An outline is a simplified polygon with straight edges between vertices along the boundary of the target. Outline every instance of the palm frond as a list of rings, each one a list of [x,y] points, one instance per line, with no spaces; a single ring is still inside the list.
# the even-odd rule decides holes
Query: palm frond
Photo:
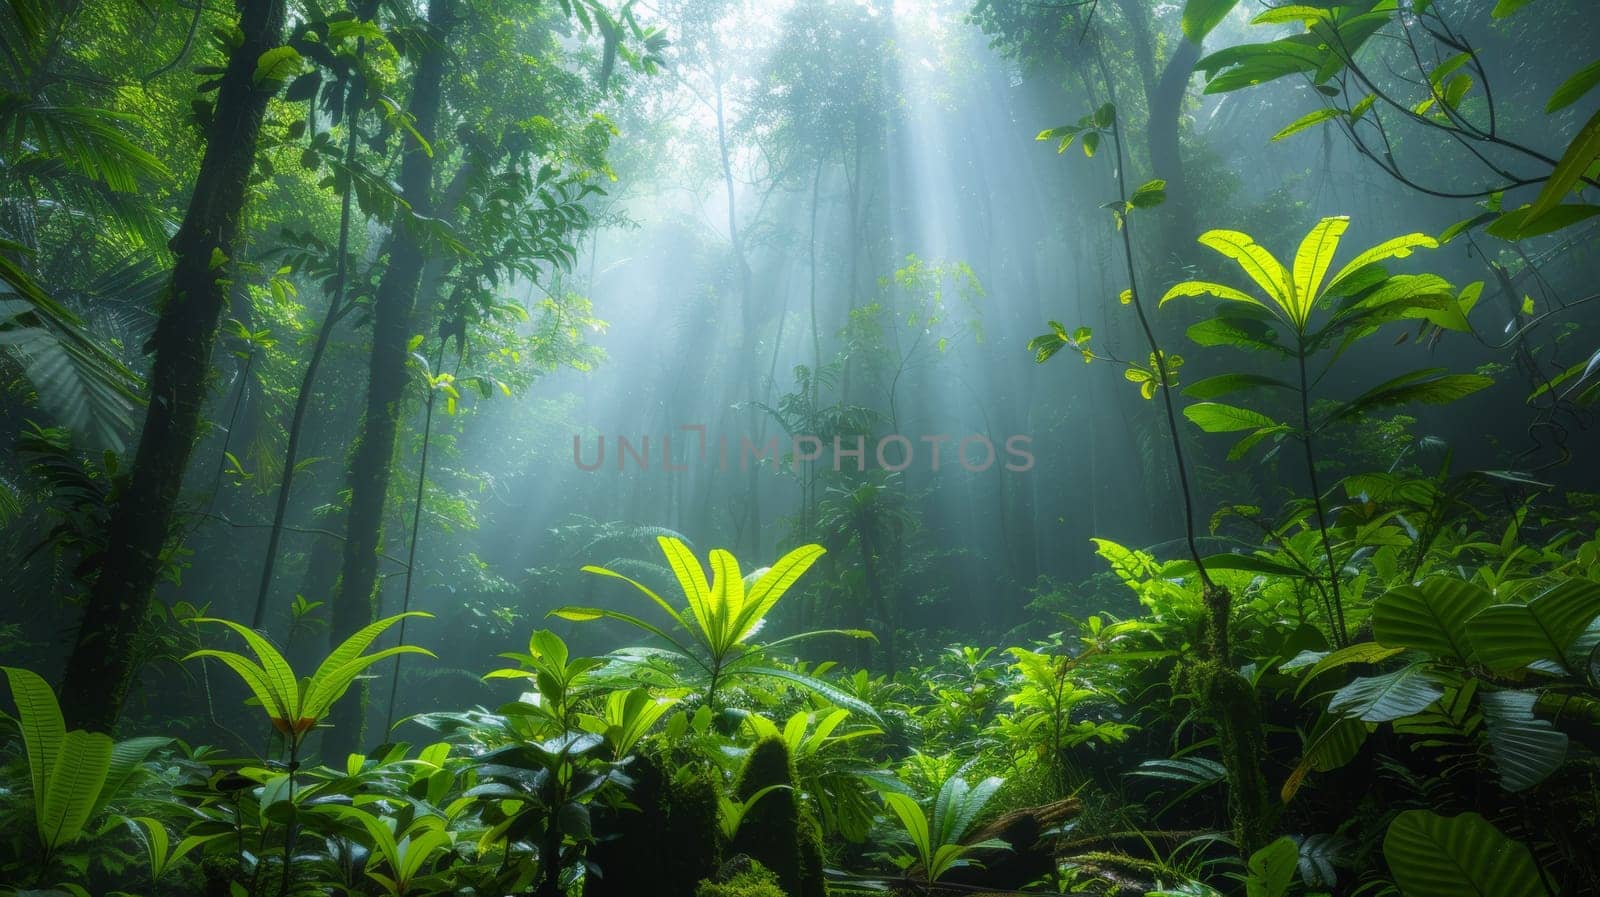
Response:
[[[0,287],[7,290],[0,293],[0,346],[19,361],[41,404],[63,424],[96,440],[101,445],[119,449],[131,424],[131,411],[139,402],[140,379],[87,332],[81,319],[48,295],[21,267],[3,253],[20,248],[0,241]]]
[[[156,180],[163,179],[169,174],[158,158],[135,143],[118,125],[129,120],[128,116],[108,110],[77,105],[55,105],[11,94],[0,94],[0,152],[9,157],[37,153],[58,158],[70,168],[119,192],[137,192],[141,179]]]

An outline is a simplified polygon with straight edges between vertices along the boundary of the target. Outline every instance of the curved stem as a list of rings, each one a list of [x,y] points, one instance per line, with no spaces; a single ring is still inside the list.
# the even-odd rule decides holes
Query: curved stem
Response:
[[[256,352],[253,348],[246,358],[239,375],[239,384],[226,427],[224,441],[219,453],[218,461],[206,507],[208,511],[215,507],[216,499],[219,492],[222,476],[225,470],[229,447],[246,391]]]
[[[1167,421],[1183,505],[1186,544],[1203,586],[1209,590],[1213,585],[1198,549],[1194,520],[1192,492],[1170,387],[1171,382],[1166,360],[1145,310],[1137,284],[1137,274],[1128,215],[1123,213],[1120,226],[1131,300],[1161,381],[1159,388]],[[1119,117],[1114,120],[1110,129],[1113,145],[1119,198],[1126,203],[1128,195],[1125,172],[1125,160],[1121,137],[1121,123]],[[1097,39],[1096,46],[1100,68],[1114,110],[1117,103],[1115,84],[1106,61],[1103,48]]]
[[[1340,577],[1327,527],[1326,516],[1315,461],[1309,410],[1309,390],[1306,363],[1306,351],[1303,342],[1298,351],[1298,364],[1300,379],[1299,397],[1302,422],[1301,438],[1318,527],[1328,566],[1333,616],[1329,622],[1333,632],[1335,645],[1341,647],[1348,643],[1348,637],[1340,592]]]
[[[431,425],[437,392],[431,382],[425,407],[425,419],[418,473],[401,611],[404,615],[410,608],[423,499],[425,493],[426,475],[431,434]],[[393,669],[384,731],[386,738],[394,724],[394,709],[400,669],[405,655],[397,655]],[[401,616],[397,643],[403,647],[406,643],[406,627],[409,617]],[[434,366],[435,371],[440,368],[447,341],[442,339]]]
[[[288,432],[284,463],[251,628],[259,631],[265,623],[266,610],[298,460],[299,447],[305,418],[318,371],[325,355],[334,329],[344,312],[352,211],[353,190],[348,181],[342,197],[333,293],[302,378]],[[359,131],[359,116],[354,106],[354,89],[349,88],[346,97],[349,120],[344,162],[347,170],[353,169]],[[364,38],[358,41],[358,58],[364,46]]]

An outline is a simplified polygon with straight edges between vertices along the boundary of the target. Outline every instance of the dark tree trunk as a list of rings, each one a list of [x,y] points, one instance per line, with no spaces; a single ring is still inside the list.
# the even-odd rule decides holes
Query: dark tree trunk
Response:
[[[374,304],[374,328],[366,409],[361,431],[352,451],[348,479],[351,494],[341,578],[332,603],[330,637],[336,645],[375,618],[385,506],[407,379],[407,343],[414,331],[413,314],[428,247],[418,226],[397,225],[390,240],[388,265],[379,282]],[[447,51],[445,42],[454,17],[455,0],[431,0],[429,18],[432,40],[415,70],[409,111],[416,129],[431,141],[436,136]],[[403,195],[417,216],[431,216],[433,158],[413,141],[402,159],[399,181]],[[329,721],[334,725],[327,742],[327,753],[335,757],[360,745],[368,690],[364,682],[337,705]]]
[[[1147,107],[1147,147],[1152,177],[1167,180],[1167,201],[1158,213],[1162,224],[1162,244],[1156,256],[1165,260],[1173,253],[1185,253],[1196,236],[1192,209],[1188,201],[1184,168],[1180,150],[1179,126],[1183,102],[1194,65],[1200,55],[1200,46],[1180,36],[1175,37],[1172,54],[1163,67],[1159,67],[1149,17],[1151,12],[1135,0],[1119,0],[1132,42]]]
[[[745,401],[748,435],[756,440],[762,427],[762,412],[757,401],[761,394],[758,357],[756,351],[758,320],[757,305],[752,286],[752,274],[738,220],[735,186],[724,109],[723,80],[720,71],[715,74],[715,110],[720,167],[726,196],[726,214],[740,300],[742,339],[740,350],[740,382],[734,389],[744,391],[735,401]],[[760,501],[760,481],[762,469],[753,463],[747,471],[746,498],[752,558],[759,559],[765,551]]]
[[[182,226],[170,243],[176,259],[171,288],[153,337],[154,359],[149,407],[127,489],[111,512],[103,565],[93,586],[62,685],[63,708],[71,726],[109,732],[117,720],[137,667],[136,644],[155,582],[160,574],[185,470],[193,448],[210,369],[212,349],[235,269],[232,258],[240,239],[242,213],[263,116],[274,88],[254,83],[257,59],[282,40],[284,0],[239,0],[241,43],[232,53],[218,91],[214,118],[208,130],[206,148]]]
[[[1153,86],[1148,95],[1149,116],[1147,134],[1153,176],[1167,180],[1167,201],[1159,210],[1165,226],[1165,243],[1168,250],[1182,255],[1188,252],[1198,234],[1180,147],[1180,120],[1188,84],[1201,51],[1200,46],[1188,40],[1180,40],[1161,77]]]

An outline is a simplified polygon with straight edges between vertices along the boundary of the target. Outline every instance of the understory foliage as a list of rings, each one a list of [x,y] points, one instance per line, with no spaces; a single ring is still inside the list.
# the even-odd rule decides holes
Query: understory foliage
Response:
[[[506,704],[415,717],[440,740],[332,758],[309,748],[322,712],[377,655],[363,651],[392,620],[379,621],[300,679],[270,644],[240,628],[256,659],[210,647],[193,653],[191,663],[219,660],[240,675],[268,716],[281,753],[256,760],[164,737],[111,738],[65,728],[49,686],[27,670],[6,668],[21,750],[10,759],[5,870],[17,892],[95,893],[114,877],[123,893],[578,893],[631,893],[650,882],[662,893],[824,895],[876,881],[915,893],[936,893],[942,881],[1071,892],[1176,894],[1400,893],[1406,896],[1577,894],[1594,883],[1595,732],[1600,732],[1600,552],[1593,510],[1564,514],[1530,501],[1495,534],[1478,518],[1444,525],[1428,547],[1408,539],[1403,524],[1373,529],[1354,507],[1332,518],[1331,539],[1363,560],[1345,582],[1350,642],[1339,645],[1305,578],[1274,572],[1292,566],[1287,548],[1259,549],[1211,572],[1235,597],[1227,630],[1263,734],[1262,771],[1273,786],[1266,845],[1242,858],[1230,845],[1226,775],[1216,738],[1194,723],[1203,685],[1191,673],[1208,618],[1192,565],[1101,540],[1097,550],[1143,611],[1125,619],[1095,613],[1026,648],[951,647],[895,678],[799,663],[736,622],[751,609],[764,614],[799,577],[794,560],[751,574],[748,598],[738,592],[731,555],[710,576],[678,538],[660,540],[687,589],[657,608],[681,624],[701,618],[737,652],[760,652],[770,666],[724,676],[716,692],[672,640],[579,658],[546,629],[484,678],[524,689]],[[1385,499],[1396,522],[1419,513],[1416,491]]]

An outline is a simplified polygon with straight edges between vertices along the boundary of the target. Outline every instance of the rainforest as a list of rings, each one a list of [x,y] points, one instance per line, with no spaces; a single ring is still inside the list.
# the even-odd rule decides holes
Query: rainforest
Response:
[[[4,0],[0,29],[0,897],[1009,897],[1600,897],[1600,14],[1582,0]]]

